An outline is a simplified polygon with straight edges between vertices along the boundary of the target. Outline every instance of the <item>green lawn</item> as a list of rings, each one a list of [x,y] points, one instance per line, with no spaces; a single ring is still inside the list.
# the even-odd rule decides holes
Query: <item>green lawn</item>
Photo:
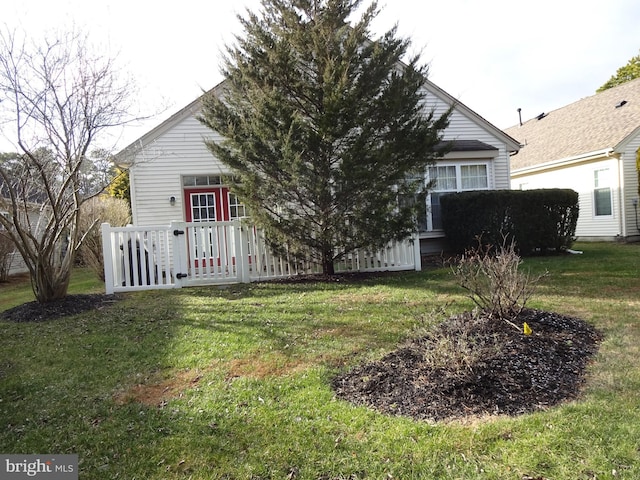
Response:
[[[28,302],[34,301],[35,297],[29,282],[27,274],[22,274],[17,277],[24,279],[22,283],[18,283],[15,281],[4,283],[0,283],[0,311]],[[100,281],[93,271],[87,268],[82,268],[74,270],[69,290],[69,294],[90,293],[104,293],[104,283]]]
[[[404,339],[472,306],[446,269],[404,274],[360,283],[258,284],[136,293],[106,309],[41,324],[1,323],[0,378],[0,453],[78,453],[81,479],[443,479],[522,479],[526,476],[553,479],[640,479],[640,245],[577,244],[584,254],[526,259],[524,267],[536,272],[549,270],[530,306],[582,317],[606,334],[581,400],[541,412],[514,418],[491,418],[437,425],[384,415],[335,399],[329,384],[336,371],[384,355]],[[0,310],[14,305],[30,287],[0,287]],[[95,291],[96,283],[83,271],[74,277],[73,292]]]

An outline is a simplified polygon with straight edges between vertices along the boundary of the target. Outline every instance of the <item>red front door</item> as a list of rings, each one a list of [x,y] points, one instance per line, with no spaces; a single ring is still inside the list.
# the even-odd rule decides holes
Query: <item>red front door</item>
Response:
[[[195,188],[185,189],[184,192],[186,222],[229,221],[228,188],[224,187],[217,187],[215,188],[199,189]]]
[[[184,193],[186,222],[206,222],[229,221],[228,188],[224,187],[209,187],[207,188],[185,188]],[[212,227],[208,234],[209,238],[194,238],[194,247],[192,252],[194,265],[197,269],[208,264],[212,268],[220,267],[222,263],[221,254],[227,249],[222,247],[221,241],[225,242],[227,238],[221,238],[216,229]]]

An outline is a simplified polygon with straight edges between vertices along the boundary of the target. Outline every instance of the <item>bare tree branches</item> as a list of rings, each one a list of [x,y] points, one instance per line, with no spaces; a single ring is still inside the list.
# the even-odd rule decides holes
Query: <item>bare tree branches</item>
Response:
[[[536,276],[519,271],[522,260],[515,250],[515,242],[507,242],[505,238],[499,247],[483,246],[479,240],[479,247],[467,251],[452,268],[452,272],[460,286],[468,292],[468,296],[482,311],[486,312],[494,318],[504,320],[518,328],[513,322],[521,312],[534,293],[539,281],[544,275]]]
[[[119,127],[139,119],[130,116],[135,96],[130,83],[121,78],[113,59],[97,55],[91,50],[87,34],[74,30],[49,34],[39,43],[28,41],[25,35],[5,28],[0,34],[0,109],[3,129],[13,137],[20,152],[16,161],[0,162],[0,209],[11,214],[0,219],[0,223],[11,237],[30,271],[35,295],[40,302],[65,296],[75,254],[83,240],[78,225],[81,205],[104,189],[108,182],[103,184],[87,177],[88,173],[95,173],[89,154],[99,140],[113,127]]]

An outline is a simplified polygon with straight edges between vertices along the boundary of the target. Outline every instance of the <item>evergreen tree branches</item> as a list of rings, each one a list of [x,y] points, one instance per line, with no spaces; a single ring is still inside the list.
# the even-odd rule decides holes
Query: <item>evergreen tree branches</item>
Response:
[[[261,13],[248,12],[247,18],[239,17],[245,32],[227,50],[223,71],[227,80],[222,93],[205,97],[200,120],[225,138],[223,142],[207,143],[213,154],[229,167],[234,178],[231,188],[247,205],[254,220],[267,231],[269,239],[277,246],[322,263],[325,273],[333,274],[333,261],[358,248],[378,248],[393,239],[405,238],[415,230],[415,202],[398,200],[402,198],[412,198],[424,188],[424,182],[408,179],[421,178],[426,166],[440,155],[436,147],[448,122],[449,111],[439,116],[425,108],[425,84],[427,72],[417,55],[404,64],[410,41],[398,37],[395,27],[373,42],[369,26],[378,12],[376,3],[371,4],[353,25],[349,22],[361,5],[362,0],[263,0]]]

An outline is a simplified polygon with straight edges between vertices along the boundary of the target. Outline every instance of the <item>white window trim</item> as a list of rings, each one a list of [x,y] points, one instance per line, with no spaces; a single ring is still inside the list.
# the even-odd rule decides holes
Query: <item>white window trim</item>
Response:
[[[426,197],[427,221],[427,231],[422,233],[441,232],[444,230],[433,228],[433,220],[431,212],[431,192],[440,193],[440,192],[449,193],[457,193],[465,191],[485,191],[493,189],[493,177],[491,167],[492,160],[482,160],[476,158],[457,162],[438,162],[430,167],[455,167],[456,177],[456,190],[445,190],[429,189],[429,193]],[[482,188],[462,189],[462,183],[461,167],[465,166],[475,166],[482,165],[486,167],[487,177],[487,188]],[[429,171],[429,167],[425,174],[426,185],[430,183]]]
[[[592,200],[592,215],[594,220],[606,220],[614,218],[614,191],[612,177],[613,172],[611,168],[603,166],[592,170],[592,179],[593,179],[591,192]],[[610,214],[602,215],[597,214],[596,195],[596,190],[601,190],[609,188]],[[606,179],[606,186],[595,186],[595,176],[596,172],[607,172]]]
[[[194,192],[190,193],[189,198],[189,207],[191,210],[191,216],[192,222],[203,222],[218,221],[218,209],[217,202],[215,194],[208,192],[202,191],[204,192]],[[199,213],[198,214],[199,218],[196,220],[194,217],[194,213],[193,196],[206,196],[211,195],[213,200],[213,204],[211,206],[207,201],[207,205],[203,206],[208,210],[208,208],[213,208],[215,217],[212,221],[210,218],[203,220],[200,214],[202,206],[199,201],[198,209]]]
[[[246,217],[246,207],[243,203],[238,201],[239,200],[236,194],[232,193],[231,191],[227,191],[227,198],[228,216],[229,220],[234,220]],[[232,206],[238,208],[241,206],[244,211],[245,215],[241,216],[233,216],[231,213]],[[231,200],[232,194],[235,198],[237,202],[232,205]]]

